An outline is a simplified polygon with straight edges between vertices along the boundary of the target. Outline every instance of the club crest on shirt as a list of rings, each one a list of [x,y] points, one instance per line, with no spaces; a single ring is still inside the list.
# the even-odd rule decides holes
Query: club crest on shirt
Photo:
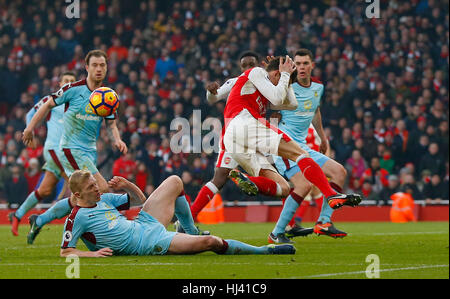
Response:
[[[312,101],[310,100],[308,100],[304,102],[304,109],[306,110],[310,110],[312,107]]]
[[[316,91],[315,90],[314,95],[317,99],[318,95],[318,92]]]

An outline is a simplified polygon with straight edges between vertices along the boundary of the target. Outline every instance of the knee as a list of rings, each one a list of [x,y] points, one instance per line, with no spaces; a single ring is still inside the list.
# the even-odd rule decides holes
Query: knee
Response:
[[[42,185],[37,189],[37,191],[42,198],[47,197],[53,194],[54,186]]]
[[[314,186],[310,183],[306,181],[299,186],[294,186],[294,192],[299,195],[303,197],[306,197],[311,191],[313,187]]]
[[[180,192],[184,189],[183,182],[180,177],[176,176],[177,175],[172,175],[166,179],[167,184],[168,184],[175,190]]]
[[[203,240],[205,248],[207,248],[207,250],[211,250],[214,251],[221,248],[222,247],[222,243],[221,239],[215,236],[204,236],[204,240]]]
[[[290,185],[286,182],[281,182],[283,183],[278,182],[279,186],[280,185],[282,192],[282,197],[285,197],[289,195],[290,193],[290,189],[291,191]]]
[[[347,171],[343,165],[339,164],[335,167],[335,168],[332,173],[332,179],[336,180],[337,181],[343,181],[346,179],[347,175]]]

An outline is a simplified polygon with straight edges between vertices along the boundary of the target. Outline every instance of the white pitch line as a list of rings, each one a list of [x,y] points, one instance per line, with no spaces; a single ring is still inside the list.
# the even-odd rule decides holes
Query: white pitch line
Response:
[[[411,267],[398,268],[384,269],[380,269],[379,272],[390,272],[397,271],[414,270],[430,268],[440,268],[449,267],[449,265],[423,265],[425,266]],[[365,271],[356,271],[352,272],[331,273],[330,273],[315,275],[299,277],[290,277],[294,279],[307,278],[317,278],[335,276],[347,275],[360,274],[364,274],[367,272]]]
[[[392,235],[412,235],[431,234],[447,234],[450,232],[446,231],[437,231],[433,232],[399,232],[381,233],[358,233],[348,234],[351,235],[373,235],[377,236]]]

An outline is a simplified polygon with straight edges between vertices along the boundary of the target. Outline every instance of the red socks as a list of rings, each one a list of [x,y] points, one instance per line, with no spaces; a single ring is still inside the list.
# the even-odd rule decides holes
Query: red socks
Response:
[[[255,183],[259,190],[259,194],[261,194],[271,196],[277,196],[277,183],[274,181],[268,178],[260,176],[258,177],[254,177],[248,176],[249,179],[254,183]]]
[[[297,160],[297,164],[301,170],[305,178],[318,188],[326,198],[336,194],[336,193],[331,187],[325,175],[322,170],[318,164],[314,162],[314,160],[308,157],[305,157]]]
[[[191,207],[191,211],[194,221],[198,215],[203,208],[205,207],[218,191],[217,187],[213,184],[209,182],[204,186],[202,187],[194,202]]]

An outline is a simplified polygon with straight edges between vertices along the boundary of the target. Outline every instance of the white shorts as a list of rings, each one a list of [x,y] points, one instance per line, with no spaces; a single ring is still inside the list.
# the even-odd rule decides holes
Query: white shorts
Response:
[[[252,154],[248,154],[241,153],[237,154],[230,154],[235,161],[251,176],[260,176],[261,169],[271,170],[277,174],[277,171],[272,164],[270,160],[272,156],[265,156],[260,153]]]
[[[278,128],[271,125],[266,119],[256,119],[249,113],[247,109],[244,109],[234,118],[229,122],[224,134],[223,139],[224,146],[227,152],[234,154],[242,153],[247,154],[254,154],[258,152],[264,155],[272,154],[277,156],[280,140],[283,139],[287,142],[292,140],[290,137]]]
[[[231,154],[222,149],[221,149],[218,156],[216,164],[216,168],[224,168],[233,169],[237,167],[238,165],[238,163],[232,158]]]
[[[258,176],[261,169],[269,169],[277,172],[268,159],[269,154],[277,154],[280,141],[282,138],[287,142],[291,141],[290,137],[276,127],[270,125],[270,123],[264,119],[256,119],[245,109],[229,122],[223,137],[223,142],[226,150],[237,163],[249,174],[253,176]]]

